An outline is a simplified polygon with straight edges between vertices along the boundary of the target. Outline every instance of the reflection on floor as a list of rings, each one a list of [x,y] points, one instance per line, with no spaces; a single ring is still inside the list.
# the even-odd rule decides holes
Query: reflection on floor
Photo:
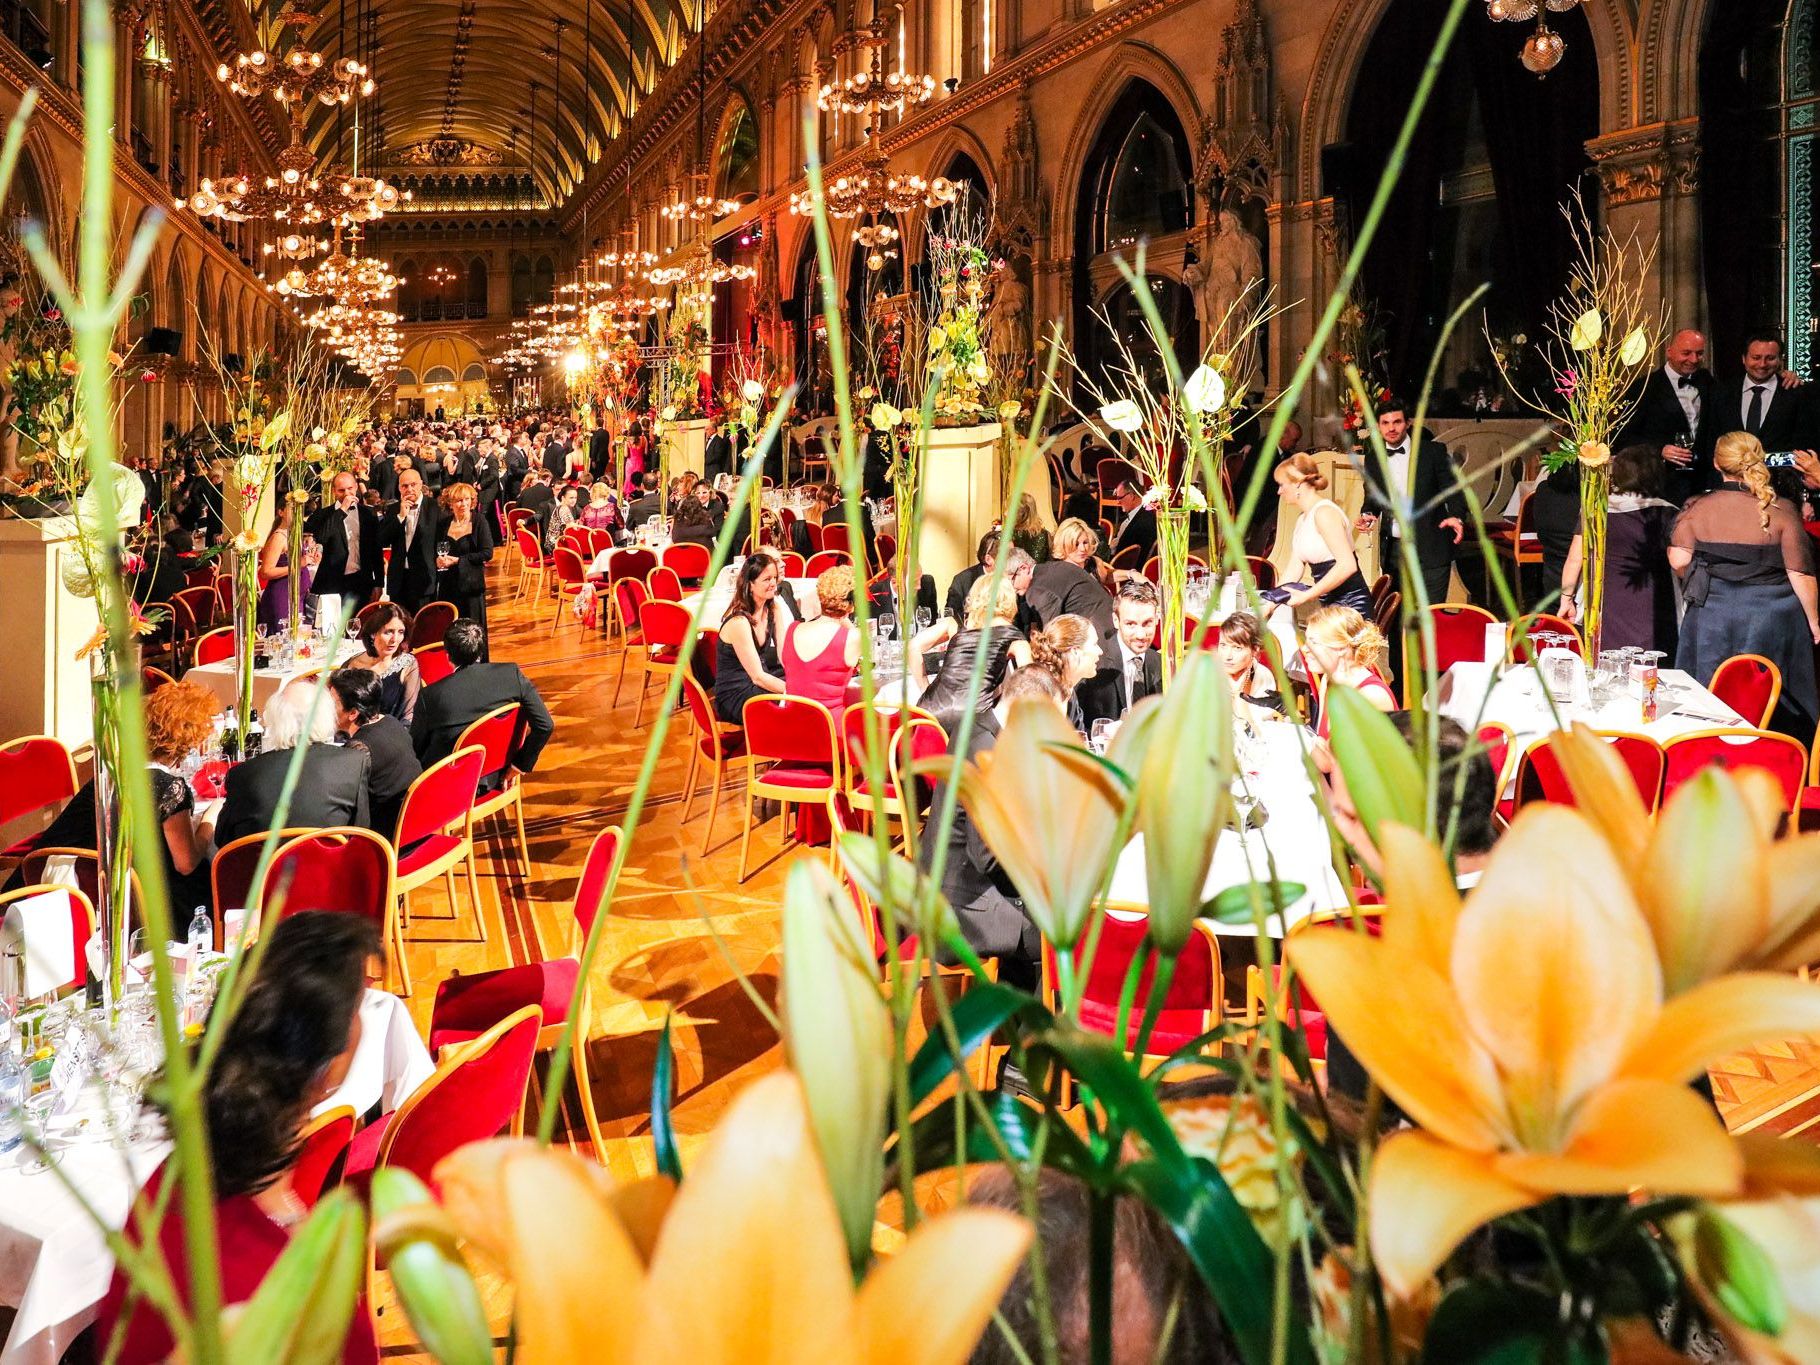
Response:
[[[740,1087],[781,1062],[780,1044],[747,991],[772,1004],[777,984],[778,899],[791,852],[781,848],[782,824],[774,820],[753,832],[753,873],[743,886],[736,883],[743,796],[731,780],[705,857],[701,797],[688,824],[680,821],[691,728],[681,714],[673,721],[593,972],[589,1060],[608,1169],[623,1180],[653,1171],[648,1122],[652,1064],[663,1021],[670,1016],[677,1063],[676,1125],[685,1162]],[[490,613],[495,658],[521,664],[556,716],[557,729],[525,791],[532,868],[528,877],[490,841],[481,859],[481,888],[490,930],[487,944],[475,943],[465,899],[455,922],[437,886],[415,894],[408,948],[414,1016],[425,1027],[436,982],[453,973],[476,971],[569,951],[568,905],[589,844],[599,829],[622,822],[655,719],[656,688],[645,708],[645,727],[632,729],[636,682],[629,674],[615,706],[619,652],[566,612],[553,638],[547,601],[531,606],[511,603],[510,579],[497,573]],[[1732,1127],[1811,1137],[1820,1114],[1820,1047],[1802,1042],[1727,1059],[1712,1075],[1719,1106]],[[411,1355],[412,1338],[398,1311],[381,1318],[388,1358]],[[496,1329],[503,1333],[510,1299],[488,1280]]]

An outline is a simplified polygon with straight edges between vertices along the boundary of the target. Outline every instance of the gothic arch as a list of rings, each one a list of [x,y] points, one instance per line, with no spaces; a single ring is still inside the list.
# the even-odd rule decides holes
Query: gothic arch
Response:
[[[46,241],[59,262],[67,264],[70,259],[66,217],[61,189],[63,178],[58,174],[53,150],[39,118],[28,126],[15,176],[13,197],[23,197],[25,209],[40,217]]]
[[[1316,58],[1306,81],[1296,160],[1291,172],[1294,198],[1311,201],[1321,195],[1321,149],[1342,139],[1361,65],[1373,37],[1392,0],[1339,0],[1322,34]],[[1636,44],[1628,0],[1589,0],[1581,7],[1593,36],[1599,76],[1599,131],[1610,132],[1632,127],[1636,119],[1638,89]],[[1698,58],[1696,38],[1693,49],[1685,57],[1691,85]],[[1471,5],[1462,22],[1487,22],[1485,14]],[[1704,7],[1708,0],[1656,0],[1662,4]],[[1510,60],[1518,59],[1514,46]]]
[[[1085,172],[1089,153],[1106,117],[1132,80],[1144,81],[1155,88],[1172,109],[1191,140],[1202,121],[1202,112],[1186,79],[1174,64],[1150,46],[1128,41],[1114,50],[1094,82],[1092,93],[1075,120],[1059,163],[1062,170],[1051,201],[1054,206],[1053,241],[1073,242],[1080,181]],[[979,162],[984,171],[993,165],[989,157]]]
[[[1699,59],[1713,0],[1638,0],[1641,12],[1637,24],[1638,65],[1642,73],[1638,123],[1650,123],[1693,117],[1699,113]]]

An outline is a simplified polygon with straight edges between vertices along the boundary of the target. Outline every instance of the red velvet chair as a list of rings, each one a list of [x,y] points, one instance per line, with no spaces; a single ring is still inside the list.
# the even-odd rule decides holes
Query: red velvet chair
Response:
[[[850,554],[851,548],[848,525],[842,520],[831,519],[821,525],[820,552],[841,552]]]
[[[173,667],[182,656],[185,646],[214,626],[217,601],[212,585],[186,588],[174,594],[171,599],[172,616],[170,633]]]
[[[1538,801],[1571,806],[1576,804],[1572,790],[1550,740],[1546,739],[1531,744],[1517,760],[1513,809]],[[1597,731],[1598,736],[1614,748],[1629,772],[1646,809],[1654,813],[1662,799],[1666,751],[1650,737],[1625,732]]]
[[[472,826],[478,783],[483,773],[486,755],[478,745],[458,750],[425,770],[409,787],[401,807],[393,847],[397,850],[395,890],[399,901],[398,919],[400,944],[408,927],[408,894],[442,876],[447,891],[452,918],[459,916],[455,892],[454,868],[464,865],[479,941],[486,942],[487,931],[473,864]],[[398,963],[407,995],[410,988],[402,952]]]
[[[651,680],[655,677],[661,681],[674,672],[681,662],[691,616],[690,611],[675,601],[651,599],[645,602],[639,612],[641,644],[637,651],[629,647],[622,653],[622,670],[626,656],[635,657],[641,672],[634,726],[642,726],[643,709]]]
[[[164,670],[148,665],[141,665],[141,682],[143,694],[148,697],[162,687],[173,683],[177,680]]]
[[[621,578],[612,585],[611,614],[616,627],[622,649],[613,702],[617,707],[625,673],[627,657],[634,650],[633,632],[639,632],[642,644],[642,615],[649,598],[643,581],[632,578]]]
[[[889,534],[881,534],[876,537],[877,554],[881,570],[888,570],[894,562],[897,548],[897,538]]]
[[[1774,662],[1760,655],[1744,654],[1725,659],[1715,672],[1708,690],[1743,718],[1746,723],[1760,729],[1767,727],[1777,707],[1782,685],[1780,669]]]
[[[608,566],[608,580],[610,585],[626,578],[635,579],[642,583],[653,569],[659,567],[659,561],[655,552],[646,547],[629,547],[616,550],[610,558]]]
[[[845,550],[823,550],[811,556],[804,567],[803,577],[812,579],[831,568],[851,564],[851,557]]]
[[[70,940],[69,949],[73,972],[72,977],[58,987],[57,994],[63,995],[82,989],[87,977],[86,948],[96,929],[96,915],[91,897],[81,889],[67,886],[37,883],[21,886],[9,892],[0,893],[0,922],[4,921],[8,907],[18,902],[41,896],[62,897],[67,905]]]
[[[587,581],[587,564],[581,552],[566,544],[558,544],[552,555],[555,572],[556,593],[554,598],[550,628],[552,638],[556,635],[570,600],[579,597]]]
[[[1496,790],[1501,801],[1507,778],[1513,775],[1511,771],[1511,761],[1513,754],[1514,736],[1510,727],[1500,722],[1484,722],[1477,727],[1476,736],[1494,770],[1497,781]]]
[[[1800,742],[1781,733],[1736,729],[1704,729],[1669,739],[1663,746],[1665,761],[1663,800],[1668,800],[1679,785],[1707,766],[1716,765],[1732,770],[1751,768],[1765,770],[1780,783],[1790,812],[1799,812],[1802,788],[1808,764],[1806,749]]]
[[[417,662],[422,684],[427,687],[451,675],[456,671],[443,644],[438,643],[420,647],[412,651]]]
[[[522,806],[522,778],[515,776],[507,778],[506,771],[521,739],[521,707],[515,702],[503,705],[470,723],[457,739],[456,748],[480,747],[484,754],[481,778],[483,783],[498,777],[498,784],[490,789],[478,792],[472,810],[472,818],[477,822],[510,809],[514,814],[522,868],[527,877],[531,869]]]
[[[216,950],[227,951],[221,932],[221,916],[229,909],[250,909],[257,903],[252,895],[255,873],[267,839],[273,839],[275,849],[288,840],[312,832],[303,827],[290,827],[273,834],[261,833],[243,836],[219,848],[212,859],[210,874],[216,924]]]
[[[307,911],[327,911],[359,914],[373,922],[388,953],[396,960],[404,994],[409,994],[402,939],[397,920],[394,886],[396,876],[393,850],[385,838],[363,828],[339,827],[305,832],[288,839],[277,849],[264,875],[253,887],[252,902],[260,907],[261,926],[280,918]],[[274,904],[282,893],[282,904]]]
[[[439,600],[426,603],[412,617],[409,629],[407,648],[413,651],[425,646],[441,644],[448,629],[459,618],[459,608],[452,602]]]
[[[810,553],[816,553],[824,549],[824,529],[822,524],[805,519],[802,524],[806,541],[810,548]]]
[[[738,727],[722,726],[715,713],[710,694],[694,676],[686,676],[683,685],[683,694],[695,731],[686,783],[685,802],[681,819],[684,824],[690,818],[700,769],[704,760],[712,766],[712,790],[708,801],[707,818],[701,850],[704,857],[709,848],[714,820],[722,795],[725,770],[729,762],[747,761],[744,732]]]
[[[913,707],[876,706],[875,711],[882,731],[884,790],[875,797],[870,781],[868,758],[872,728],[865,706],[856,704],[845,709],[840,725],[843,754],[841,796],[849,809],[876,819],[897,820],[904,832],[905,847],[913,849],[921,806],[916,779],[907,775],[918,761],[948,753],[948,735],[934,715]],[[909,730],[908,741],[899,740],[900,731]]]
[[[44,734],[18,738],[0,745],[0,828],[39,812],[51,814],[50,807],[60,807],[76,794],[79,786],[73,754],[60,740]],[[0,858],[19,858],[32,849],[40,838],[38,832],[24,836],[0,852]]]
[[[793,551],[782,551],[779,556],[783,576],[787,579],[795,578],[800,579],[808,576],[806,562],[803,556]]]
[[[194,647],[192,661],[197,667],[233,658],[235,650],[234,629],[230,625],[207,631],[198,638]]]
[[[519,554],[520,572],[515,600],[521,599],[534,580],[537,595],[543,592],[545,573],[550,564],[550,559],[544,552],[536,534],[535,517],[527,508],[522,513],[531,520],[529,525],[522,522],[514,527],[513,533]]]
[[[542,1018],[539,1008],[532,1006],[513,1013],[442,1060],[433,1076],[382,1121],[360,1131],[349,1146],[345,1180],[363,1191],[376,1167],[389,1166],[409,1171],[435,1190],[434,1168],[444,1156],[469,1143],[493,1137],[510,1128],[514,1136],[521,1132],[524,1101]]]
[[[1302,1028],[1311,1060],[1324,1065],[1328,1051],[1328,1030],[1324,1014],[1300,978],[1295,978],[1290,998],[1278,1001],[1281,1016],[1288,1025]],[[1315,913],[1289,929],[1290,938],[1306,932],[1362,932],[1377,938],[1382,932],[1384,907],[1380,904]],[[1265,979],[1260,968],[1254,965],[1247,968],[1247,996],[1244,1021],[1248,1028],[1259,1027],[1267,1000],[1263,985]],[[1278,965],[1273,976],[1280,986],[1283,969]]]
[[[827,707],[805,698],[767,694],[748,698],[742,711],[747,755],[751,761],[747,774],[745,824],[742,831],[739,882],[746,881],[750,835],[755,816],[754,803],[760,799],[776,800],[781,806],[808,805],[831,809],[840,790],[840,761],[834,719]],[[771,765],[761,772],[759,764]]]
[[[1434,627],[1434,658],[1428,661],[1434,677],[1438,678],[1457,662],[1479,662],[1485,660],[1485,628],[1498,622],[1490,611],[1468,604],[1433,604],[1428,608]],[[1406,690],[1421,683],[1417,669],[1406,668]]]
[[[540,1009],[543,1022],[536,1042],[539,1053],[555,1049],[567,1021],[579,973],[582,944],[605,905],[606,884],[622,837],[617,826],[602,830],[591,843],[571,906],[572,942],[568,954],[493,971],[451,977],[439,985],[429,1024],[429,1047],[433,1054],[474,1039],[510,1015],[531,1005]],[[572,1054],[573,1073],[588,1134],[597,1159],[604,1159],[604,1147],[593,1102],[588,1072],[586,1023],[589,1013],[585,995]]]
[[[1144,1058],[1159,1060],[1218,1025],[1223,1015],[1223,981],[1218,937],[1207,923],[1194,921],[1194,929],[1178,960],[1146,1047]],[[1121,989],[1133,958],[1143,953],[1148,918],[1141,907],[1108,905],[1082,996],[1079,1022],[1086,1029],[1112,1038],[1116,1029]],[[1121,1046],[1129,1052],[1136,1044],[1155,969],[1154,964],[1142,974]],[[1047,990],[1054,1000],[1055,982],[1053,951],[1045,941],[1044,960]]]
[[[684,542],[670,545],[662,551],[661,566],[674,572],[685,585],[695,585],[705,578],[711,566],[712,555],[709,547],[696,543]]]
[[[352,1107],[343,1105],[309,1119],[300,1134],[298,1152],[290,1173],[290,1184],[293,1191],[306,1207],[314,1207],[338,1164],[344,1160],[356,1127],[356,1118]]]
[[[680,602],[684,594],[683,584],[680,576],[672,569],[661,565],[651,571],[646,580],[647,592],[650,599],[674,603]]]

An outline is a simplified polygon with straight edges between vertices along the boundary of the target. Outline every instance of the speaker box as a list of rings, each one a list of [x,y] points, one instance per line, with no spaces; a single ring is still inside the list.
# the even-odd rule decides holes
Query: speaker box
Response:
[[[798,323],[802,320],[803,312],[801,300],[794,296],[780,300],[780,312],[784,321],[788,323]]]
[[[152,327],[147,330],[143,338],[144,349],[151,354],[177,356],[181,347],[181,333],[174,329],[162,327]]]

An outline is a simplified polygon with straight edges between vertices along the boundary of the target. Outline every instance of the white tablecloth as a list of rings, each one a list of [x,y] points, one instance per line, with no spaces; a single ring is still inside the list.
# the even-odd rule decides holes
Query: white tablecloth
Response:
[[[391,994],[368,986],[359,1011],[362,1033],[347,1075],[340,1087],[312,1110],[314,1116],[342,1106],[351,1107],[359,1120],[377,1103],[385,1113],[394,1110],[435,1072],[435,1064],[412,1020],[404,1001]]]
[[[1438,684],[1438,710],[1470,731],[1489,721],[1509,726],[1520,749],[1560,728],[1545,699],[1543,684],[1535,669],[1525,664],[1496,676],[1495,664],[1468,661],[1452,666]],[[1625,687],[1598,709],[1585,704],[1558,708],[1562,723],[1582,723],[1595,729],[1646,735],[1661,744],[1678,735],[1720,727],[1749,728],[1751,724],[1681,669],[1661,669],[1656,721],[1643,723],[1640,701]]]
[[[17,1310],[10,1331],[0,1347],[0,1365],[53,1365],[72,1341],[91,1321],[112,1275],[113,1259],[101,1232],[51,1169],[28,1170],[33,1158],[24,1146],[0,1157],[0,1302]],[[114,1229],[124,1225],[134,1192],[163,1159],[169,1145],[158,1138],[118,1148],[110,1137],[102,1094],[91,1087],[71,1115],[52,1121],[49,1146],[58,1154],[58,1169]]]
[[[1299,883],[1307,890],[1270,924],[1271,937],[1282,937],[1284,919],[1290,927],[1314,913],[1346,905],[1345,889],[1333,868],[1329,840],[1303,756],[1312,741],[1305,729],[1288,723],[1262,725],[1254,742],[1258,770],[1246,777],[1248,789],[1269,814],[1262,828],[1243,831],[1228,830],[1220,836],[1202,894],[1207,901],[1228,888],[1275,876],[1279,881]],[[1140,834],[1120,854],[1108,893],[1112,901],[1138,905],[1148,903],[1143,842]],[[1210,922],[1218,934],[1255,937],[1253,924],[1230,925]]]
[[[323,666],[332,657],[334,667],[360,654],[363,648],[359,641],[340,640],[332,656],[327,651],[308,660],[299,660],[288,669],[262,668],[254,671],[252,697],[255,708],[261,708],[283,685],[299,675]],[[234,706],[236,682],[233,660],[229,659],[193,667],[184,674],[184,680],[201,686],[215,695],[225,708]]]

